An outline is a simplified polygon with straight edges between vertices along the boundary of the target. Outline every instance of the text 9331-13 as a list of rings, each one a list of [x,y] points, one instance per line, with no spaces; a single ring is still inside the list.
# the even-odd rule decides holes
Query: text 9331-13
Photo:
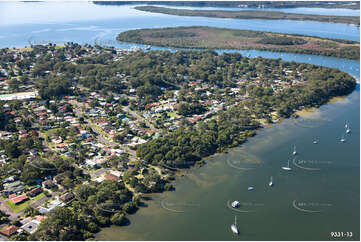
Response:
[[[351,238],[353,235],[353,233],[351,232],[330,232],[331,237],[336,238]]]

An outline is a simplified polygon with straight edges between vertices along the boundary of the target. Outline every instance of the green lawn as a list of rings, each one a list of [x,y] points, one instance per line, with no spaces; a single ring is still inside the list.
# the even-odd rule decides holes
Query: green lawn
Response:
[[[176,112],[169,112],[166,114],[170,117],[177,118],[179,115],[176,114]]]
[[[40,193],[40,194],[20,204],[16,205],[10,200],[8,199],[6,200],[6,204],[10,207],[12,211],[16,213],[21,211],[27,207],[32,203],[40,199],[46,195],[44,193]]]

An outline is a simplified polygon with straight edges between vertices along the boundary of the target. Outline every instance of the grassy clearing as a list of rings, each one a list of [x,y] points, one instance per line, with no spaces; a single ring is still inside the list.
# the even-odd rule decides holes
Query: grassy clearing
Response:
[[[12,201],[8,199],[6,200],[6,204],[9,206],[12,211],[16,213],[21,211],[28,207],[30,204],[44,197],[45,195],[44,193],[40,193],[40,194],[22,203],[17,205],[12,202]]]

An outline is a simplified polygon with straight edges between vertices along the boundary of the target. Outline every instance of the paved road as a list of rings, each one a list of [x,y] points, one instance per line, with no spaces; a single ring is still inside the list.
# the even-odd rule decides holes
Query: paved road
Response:
[[[47,201],[52,198],[50,197],[45,196],[41,198],[33,203],[30,204],[31,207],[36,208],[37,208],[42,205]],[[57,195],[55,194],[57,193],[53,193],[53,196]]]
[[[131,110],[126,106],[124,108],[123,106],[123,111],[127,112],[137,119],[139,121],[141,121],[147,124],[147,126],[149,126],[151,130],[155,131],[153,132],[163,133],[163,131],[154,127],[154,125],[146,119],[137,113]]]
[[[104,173],[112,169],[108,168],[102,168],[100,169],[95,172],[88,172],[84,170],[84,172],[85,172],[91,176],[91,179],[93,179],[100,176]]]

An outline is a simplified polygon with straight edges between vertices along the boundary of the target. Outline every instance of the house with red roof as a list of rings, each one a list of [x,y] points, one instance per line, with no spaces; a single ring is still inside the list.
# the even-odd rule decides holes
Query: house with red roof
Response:
[[[12,225],[10,226],[4,227],[0,232],[0,234],[4,235],[8,237],[9,237],[14,234],[17,233],[17,232],[19,228],[19,227]]]
[[[28,200],[28,196],[24,194],[22,195],[20,195],[11,199],[11,201],[15,204],[19,204],[27,200]]]
[[[9,199],[15,198],[17,195],[18,194],[14,193],[10,195],[9,194]]]
[[[107,180],[114,181],[119,181],[119,178],[114,175],[113,175],[109,173],[108,172],[105,176],[104,174],[104,178]]]
[[[20,137],[21,139],[26,138],[30,135],[27,133],[23,134],[21,134]]]

